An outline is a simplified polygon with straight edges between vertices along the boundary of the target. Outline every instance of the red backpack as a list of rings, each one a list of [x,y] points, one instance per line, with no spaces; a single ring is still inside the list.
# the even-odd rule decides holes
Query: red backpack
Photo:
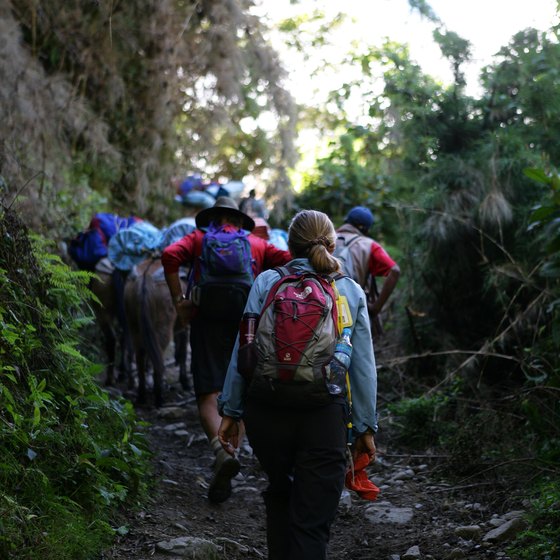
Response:
[[[248,368],[252,371],[248,392],[249,397],[273,403],[296,407],[325,404],[333,399],[325,387],[325,367],[332,359],[338,334],[338,321],[334,280],[342,275],[323,274],[307,271],[298,272],[285,267],[276,268],[282,277],[271,287],[260,315],[255,335],[253,353],[256,358],[256,366]],[[241,358],[239,365],[240,373],[248,373]],[[240,358],[244,354],[241,347]]]

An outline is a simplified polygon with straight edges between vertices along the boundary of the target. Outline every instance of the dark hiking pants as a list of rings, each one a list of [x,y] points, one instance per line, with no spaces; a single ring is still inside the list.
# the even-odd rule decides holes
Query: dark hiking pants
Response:
[[[197,396],[221,391],[223,385],[239,327],[239,321],[214,321],[197,318],[191,322],[190,336],[191,352],[191,369],[193,377],[194,392]]]
[[[269,486],[263,494],[267,517],[267,541],[270,560],[324,560],[332,522],[335,516],[343,487],[346,467],[346,431],[344,406],[336,403],[321,407],[304,410],[272,407],[248,401],[244,417],[248,439],[269,480]]]

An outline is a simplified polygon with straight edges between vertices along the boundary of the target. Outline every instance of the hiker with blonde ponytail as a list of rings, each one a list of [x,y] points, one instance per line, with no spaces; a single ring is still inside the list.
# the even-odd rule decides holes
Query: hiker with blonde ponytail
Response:
[[[333,255],[336,243],[336,233],[332,223],[326,214],[312,210],[303,210],[295,217],[290,226],[288,243],[291,254],[297,258],[306,257],[315,271],[321,273],[332,273],[340,270],[340,263]]]
[[[334,226],[326,213],[304,209],[293,218],[288,233],[289,248],[294,259],[283,267],[260,273],[251,289],[244,316],[259,317],[253,343],[237,338],[218,406],[222,419],[218,436],[225,451],[231,454],[238,444],[239,422],[243,420],[250,445],[267,475],[269,484],[263,495],[266,508],[266,525],[269,560],[326,560],[330,530],[345,482],[348,441],[348,401],[345,393],[334,394],[328,390],[325,378],[329,362],[318,360],[332,359],[335,343],[343,328],[350,333],[353,351],[348,371],[352,397],[352,455],[368,455],[371,461],[375,458],[374,434],[377,429],[376,410],[377,379],[365,293],[357,283],[340,273],[340,264],[333,254],[336,238]],[[297,335],[310,323],[312,328],[302,350]],[[311,301],[322,302],[320,311],[314,317]],[[292,335],[295,341],[280,347]],[[275,345],[276,352],[267,352],[270,344]],[[254,352],[243,354],[245,348],[253,348]],[[247,335],[242,322],[241,337]],[[288,363],[295,356],[300,356],[299,361]]]

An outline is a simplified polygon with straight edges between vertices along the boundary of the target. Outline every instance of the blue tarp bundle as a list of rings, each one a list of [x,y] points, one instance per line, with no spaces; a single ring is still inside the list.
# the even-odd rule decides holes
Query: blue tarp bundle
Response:
[[[108,257],[117,269],[125,271],[129,271],[158,248],[158,244],[161,238],[161,234],[160,230],[148,222],[144,221],[137,223],[126,229],[117,232],[111,239],[108,246]]]
[[[161,230],[146,221],[136,223],[127,229],[119,231],[111,238],[108,248],[108,257],[116,268],[123,271],[130,271],[133,267],[152,254],[161,252],[165,248],[196,229],[194,218],[181,218],[168,227]]]

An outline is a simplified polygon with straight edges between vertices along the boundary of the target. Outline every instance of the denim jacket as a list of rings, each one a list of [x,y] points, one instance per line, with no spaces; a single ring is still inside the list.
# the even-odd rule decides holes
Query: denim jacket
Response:
[[[354,434],[360,434],[369,429],[377,431],[376,399],[377,395],[377,374],[365,294],[360,286],[347,276],[335,281],[340,295],[346,296],[353,321],[351,339],[353,350],[349,372],[352,400],[352,419]],[[218,398],[218,408],[221,414],[238,419],[242,418],[244,409],[245,381],[237,370],[237,356],[239,344],[239,337],[237,337],[228,369],[223,389]],[[257,277],[251,289],[244,312],[260,313],[271,287],[279,278],[279,273],[275,270],[267,270]],[[287,266],[304,271],[313,271],[307,258],[299,258],[291,261]]]

